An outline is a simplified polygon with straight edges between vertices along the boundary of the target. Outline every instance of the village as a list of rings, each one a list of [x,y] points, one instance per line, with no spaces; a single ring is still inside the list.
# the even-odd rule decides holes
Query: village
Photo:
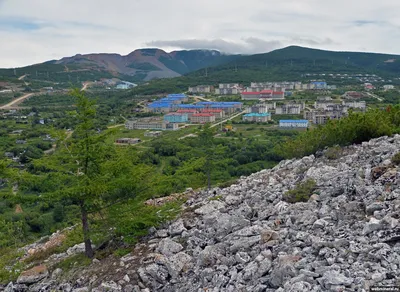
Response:
[[[174,131],[189,127],[208,123],[212,126],[219,126],[223,132],[236,130],[232,124],[239,123],[246,124],[267,125],[274,129],[286,130],[291,129],[303,130],[327,123],[328,120],[339,119],[348,115],[349,111],[366,111],[367,103],[363,99],[371,97],[367,94],[355,91],[348,91],[339,97],[333,97],[328,94],[337,88],[322,81],[313,81],[309,83],[293,82],[252,82],[247,88],[237,83],[227,83],[219,84],[218,88],[208,85],[200,85],[188,88],[187,93],[170,94],[162,98],[143,104],[140,110],[150,115],[149,117],[128,119],[125,124],[125,128],[131,130],[146,130],[145,136],[150,137],[160,136],[163,131]],[[304,92],[311,92],[318,97],[314,100],[296,99],[296,92]],[[135,144],[141,141],[137,138],[121,138],[116,143],[125,144]],[[219,101],[224,96],[228,96],[235,101]],[[369,88],[371,84],[365,84],[365,89]]]

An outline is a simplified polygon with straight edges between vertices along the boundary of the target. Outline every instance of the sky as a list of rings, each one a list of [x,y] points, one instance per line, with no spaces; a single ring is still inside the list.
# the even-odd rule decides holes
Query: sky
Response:
[[[183,49],[214,49],[227,53],[253,54],[267,52],[287,46],[294,45],[331,50],[374,52],[400,54],[400,19],[397,14],[400,9],[400,1],[395,0],[245,0],[103,0],[0,0],[0,68],[19,67],[78,54],[97,53],[115,53],[126,55],[138,48],[160,48],[169,51]]]

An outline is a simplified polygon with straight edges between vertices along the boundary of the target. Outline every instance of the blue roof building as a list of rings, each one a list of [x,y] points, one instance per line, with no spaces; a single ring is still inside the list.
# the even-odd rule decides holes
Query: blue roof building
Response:
[[[168,93],[167,98],[171,98],[169,97],[184,99],[188,97],[184,94],[180,93],[178,94],[169,94]]]
[[[308,120],[280,120],[279,123],[279,127],[284,128],[308,128],[309,122]]]
[[[325,82],[318,81],[314,81],[310,83],[314,85],[316,89],[326,89],[327,87],[327,83]]]
[[[197,105],[191,104],[181,104],[177,106],[179,107],[177,108],[184,109],[204,109],[205,107],[204,105],[200,105],[196,104]]]

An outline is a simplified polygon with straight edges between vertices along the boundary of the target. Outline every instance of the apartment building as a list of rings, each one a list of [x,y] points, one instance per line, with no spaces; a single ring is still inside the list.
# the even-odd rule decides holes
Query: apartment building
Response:
[[[208,113],[200,113],[196,114],[193,114],[191,118],[191,122],[193,123],[197,123],[202,124],[215,122],[216,118],[215,119],[215,115]]]

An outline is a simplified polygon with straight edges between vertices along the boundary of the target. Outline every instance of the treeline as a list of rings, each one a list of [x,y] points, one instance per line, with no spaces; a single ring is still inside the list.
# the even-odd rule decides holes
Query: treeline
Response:
[[[371,109],[364,113],[358,112],[350,112],[348,116],[339,120],[331,120],[325,125],[319,126],[315,129],[304,132],[295,138],[287,141],[275,149],[276,154],[286,158],[301,157],[312,154],[327,147],[336,145],[345,146],[365,141],[385,135],[389,136],[400,132],[400,106],[388,106],[385,110],[377,109]]]

